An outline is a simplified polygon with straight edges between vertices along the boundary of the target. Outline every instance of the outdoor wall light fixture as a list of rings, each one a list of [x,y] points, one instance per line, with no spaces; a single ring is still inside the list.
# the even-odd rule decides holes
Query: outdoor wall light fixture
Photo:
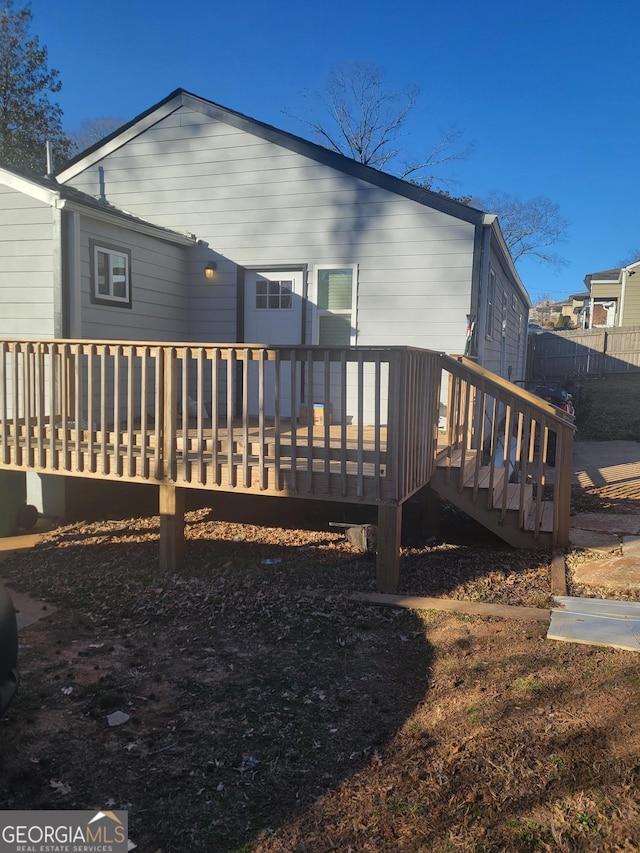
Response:
[[[208,262],[204,269],[204,274],[206,279],[212,281],[217,277],[217,266],[216,262],[212,261]]]

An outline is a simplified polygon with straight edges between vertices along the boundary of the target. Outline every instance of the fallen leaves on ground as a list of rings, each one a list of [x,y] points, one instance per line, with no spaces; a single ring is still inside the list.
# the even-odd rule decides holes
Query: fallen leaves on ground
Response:
[[[305,529],[289,517],[287,527],[216,520],[206,508],[187,513],[185,566],[177,572],[158,569],[159,518],[148,517],[82,522],[52,530],[35,549],[12,556],[2,570],[17,588],[50,601],[58,610],[21,632],[21,690],[0,726],[0,808],[121,808],[129,811],[130,832],[142,850],[281,853],[331,851],[567,850],[633,850],[640,845],[638,799],[640,742],[634,717],[640,695],[636,656],[630,653],[546,641],[544,625],[458,615],[378,608],[349,601],[350,592],[375,589],[375,563],[331,529]],[[444,521],[458,533],[424,544],[418,532],[409,530],[402,557],[401,590],[410,594],[548,607],[550,568],[545,554],[508,549],[456,515]]]

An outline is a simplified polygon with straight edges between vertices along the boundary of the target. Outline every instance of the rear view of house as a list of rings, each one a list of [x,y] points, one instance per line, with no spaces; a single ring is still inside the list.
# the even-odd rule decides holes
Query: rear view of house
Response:
[[[167,542],[177,542],[179,494],[187,488],[271,493],[378,505],[384,586],[391,589],[397,580],[401,506],[434,475],[440,417],[447,413],[450,448],[505,447],[499,429],[521,432],[522,468],[517,498],[508,495],[505,458],[491,463],[504,471],[489,476],[489,511],[501,494],[500,527],[514,510],[516,527],[523,531],[530,515],[529,450],[532,418],[542,430],[565,428],[553,412],[535,413],[536,401],[520,399],[516,383],[524,378],[529,298],[515,270],[495,216],[362,165],[312,143],[179,89],[68,164],[52,178],[33,179],[0,169],[0,289],[6,310],[0,322],[0,377],[4,398],[1,465],[47,479],[49,472],[159,484],[161,515],[175,519]],[[475,453],[473,502],[484,493],[483,453]],[[472,456],[447,457],[447,472],[459,460],[462,492]],[[531,531],[542,534],[543,491],[539,490]],[[461,365],[446,354],[465,354],[471,361]]]

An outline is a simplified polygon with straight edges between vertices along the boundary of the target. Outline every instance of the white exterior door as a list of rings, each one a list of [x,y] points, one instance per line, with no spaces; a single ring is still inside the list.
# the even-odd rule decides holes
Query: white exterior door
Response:
[[[304,278],[303,270],[279,270],[257,271],[245,271],[244,294],[244,339],[246,344],[293,345],[302,343],[302,313]],[[291,384],[290,365],[287,361],[282,364],[280,379],[280,414],[285,417],[291,417]],[[273,416],[275,409],[275,366],[273,362],[266,364],[265,381],[265,413]],[[258,414],[258,365],[251,365],[249,379],[249,397],[250,413]]]

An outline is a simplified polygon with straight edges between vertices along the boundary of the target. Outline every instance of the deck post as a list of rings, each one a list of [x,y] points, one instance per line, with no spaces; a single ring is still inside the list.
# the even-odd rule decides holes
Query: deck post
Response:
[[[402,504],[391,506],[380,505],[378,511],[376,584],[378,592],[387,593],[395,593],[398,587],[399,577],[402,513]]]
[[[423,490],[420,496],[421,522],[421,531],[424,535],[437,537],[441,528],[443,512],[443,502],[438,494],[429,483]]]
[[[159,561],[161,570],[174,570],[180,567],[183,559],[184,543],[185,489],[172,485],[160,484],[159,489],[160,538],[160,548]]]

